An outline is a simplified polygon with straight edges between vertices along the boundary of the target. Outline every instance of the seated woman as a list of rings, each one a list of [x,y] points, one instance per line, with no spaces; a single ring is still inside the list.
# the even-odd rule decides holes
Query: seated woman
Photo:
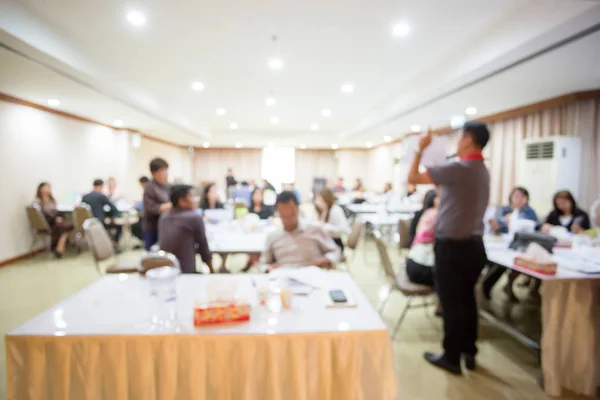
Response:
[[[263,199],[263,190],[259,188],[255,188],[252,194],[252,203],[249,209],[249,213],[253,213],[258,215],[260,219],[267,219],[273,216],[274,212],[273,208],[264,204]]]
[[[417,211],[414,215],[409,228],[409,244],[408,242],[409,248],[412,244],[416,235],[418,223],[424,212],[429,209],[434,207],[437,196],[436,191],[432,189],[428,191],[425,195],[423,202],[423,206],[421,210]]]
[[[317,194],[314,201],[315,206],[319,220],[324,224],[324,230],[331,235],[331,236],[343,254],[344,246],[341,237],[344,234],[349,232],[349,225],[343,209],[339,205],[335,204],[336,199],[332,191],[328,189],[322,189]]]
[[[493,232],[496,233],[508,233],[511,217],[516,213],[517,218],[529,220],[539,223],[537,215],[533,209],[529,205],[529,194],[528,190],[522,187],[514,187],[509,196],[509,204],[500,209],[495,219],[488,221]]]
[[[214,183],[209,183],[211,184],[206,185],[203,191],[203,194],[200,202],[199,207],[204,210],[211,209],[223,209],[224,207],[223,203],[220,200]]]
[[[572,233],[579,233],[588,229],[591,227],[589,216],[586,212],[578,208],[574,198],[570,192],[566,190],[563,190],[558,192],[554,195],[553,202],[554,209],[547,216],[542,227],[542,232],[547,233],[555,226],[562,226]]]
[[[520,219],[524,219],[534,221],[537,225],[539,222],[536,212],[529,206],[529,194],[528,190],[522,187],[514,187],[509,196],[509,204],[500,209],[495,219],[490,219],[489,222],[492,232],[497,233],[508,233],[510,226],[510,222],[513,215]],[[482,286],[485,297],[491,299],[491,291],[493,287],[504,273],[506,268],[496,265],[492,265],[489,269]],[[513,302],[518,300],[513,291],[513,283],[520,274],[514,270],[510,270],[508,281],[504,289],[505,292]],[[530,294],[535,296],[540,284],[538,281],[530,291]],[[530,281],[528,280],[523,284],[528,285]]]
[[[34,202],[38,204],[51,229],[51,250],[53,250],[57,258],[62,258],[64,255],[69,233],[73,228],[73,224],[59,215],[57,208],[57,204],[52,194],[50,184],[46,182],[43,182],[38,185]]]
[[[434,249],[435,235],[435,228],[437,219],[439,198],[434,190],[432,190],[426,194],[426,201],[420,215],[412,220],[417,219],[416,233],[406,260],[406,272],[410,280],[415,283],[434,287],[434,280],[433,269],[435,261]]]
[[[356,178],[355,184],[352,190],[356,192],[364,192],[365,190],[361,179],[360,178]]]

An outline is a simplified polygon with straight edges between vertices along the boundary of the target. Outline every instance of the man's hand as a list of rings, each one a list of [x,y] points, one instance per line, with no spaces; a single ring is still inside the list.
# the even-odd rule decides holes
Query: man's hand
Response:
[[[432,135],[430,130],[428,128],[427,132],[422,135],[421,136],[418,143],[419,151],[423,151],[431,144],[432,140]]]
[[[163,212],[168,210],[172,208],[172,204],[171,202],[167,202],[160,205],[159,209],[159,213],[163,213]]]
[[[497,233],[498,232],[501,230],[500,226],[496,220],[494,219],[489,219],[489,221],[488,222],[493,232]]]

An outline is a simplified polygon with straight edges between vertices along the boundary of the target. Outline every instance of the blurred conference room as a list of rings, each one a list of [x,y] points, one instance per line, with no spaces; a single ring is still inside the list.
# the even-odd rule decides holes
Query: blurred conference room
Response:
[[[0,399],[394,400],[399,399],[600,399],[600,2],[592,0],[255,1],[1,0],[0,5],[0,328]]]

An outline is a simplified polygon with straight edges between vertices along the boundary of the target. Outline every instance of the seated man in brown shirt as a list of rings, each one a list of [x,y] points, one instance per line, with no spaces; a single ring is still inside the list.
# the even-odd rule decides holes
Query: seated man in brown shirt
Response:
[[[200,254],[202,259],[213,273],[212,260],[212,255],[209,249],[202,217],[196,213],[197,205],[195,199],[195,190],[190,185],[174,185],[171,190],[170,198],[173,208],[163,213],[159,220],[159,243],[160,249],[175,255],[179,261],[183,273],[196,273],[196,253]]]
[[[305,266],[334,267],[340,258],[340,250],[331,237],[318,225],[313,225],[299,219],[299,210],[297,198],[292,191],[284,191],[278,195],[276,205],[283,227],[282,231],[272,233],[267,239],[266,248],[260,259],[261,264],[269,264],[271,269],[281,266],[291,266],[298,267]]]

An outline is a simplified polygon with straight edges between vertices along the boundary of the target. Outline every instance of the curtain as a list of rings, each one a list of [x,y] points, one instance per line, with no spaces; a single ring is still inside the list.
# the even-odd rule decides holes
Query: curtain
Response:
[[[239,181],[249,181],[253,180],[258,181],[262,179],[261,173],[262,153],[262,149],[201,149],[195,151],[194,158],[194,168],[192,176],[194,186],[198,185],[202,182],[207,181],[213,181],[217,183],[219,191],[225,191],[225,178],[227,174],[227,169],[232,167],[234,177]]]
[[[296,187],[300,190],[302,194],[306,195],[312,192],[313,182],[314,178],[336,179],[337,175],[338,165],[334,151],[322,150],[297,150],[295,154],[295,163]]]
[[[600,102],[596,99],[573,102],[553,109],[549,109],[519,117],[496,122],[488,124],[491,134],[491,139],[484,153],[486,157],[492,178],[490,203],[499,205],[506,203],[510,191],[518,182],[518,176],[523,140],[527,138],[539,138],[562,135],[580,137],[582,141],[580,191],[577,200],[581,207],[587,210],[599,196],[600,190],[600,176],[599,172],[600,164]]]

